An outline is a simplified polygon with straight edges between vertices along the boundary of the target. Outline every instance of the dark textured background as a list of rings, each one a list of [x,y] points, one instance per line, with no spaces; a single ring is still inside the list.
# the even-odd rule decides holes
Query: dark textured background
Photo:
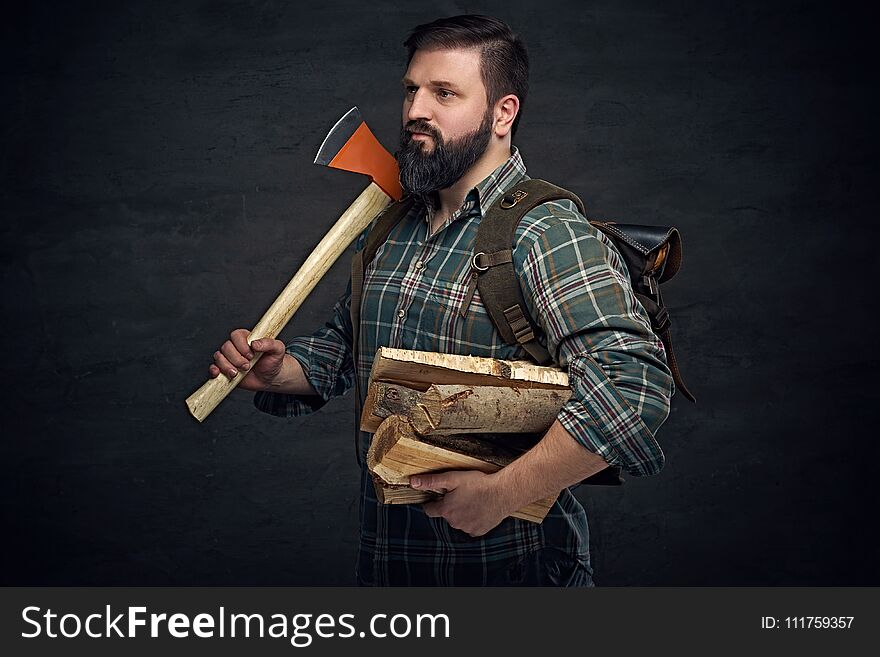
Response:
[[[3,584],[351,585],[357,538],[358,485],[351,441],[351,397],[332,401],[320,414],[290,422],[258,414],[244,392],[232,396],[201,426],[188,415],[183,400],[204,380],[210,356],[230,328],[252,325],[365,181],[310,164],[325,133],[355,103],[381,141],[393,148],[398,126],[407,29],[439,16],[468,12],[495,13],[524,35],[532,58],[532,85],[517,141],[531,173],[578,191],[597,217],[677,225],[684,235],[685,261],[679,276],[665,287],[679,357],[698,406],[676,395],[671,416],[658,435],[669,460],[660,476],[578,492],[590,515],[597,580],[601,585],[880,585],[876,521],[876,374],[875,323],[868,320],[877,279],[875,104],[869,62],[876,43],[873,18],[816,2],[436,2],[425,8],[388,2],[325,1],[314,9],[272,2],[173,2],[35,5],[2,24],[2,256],[4,338],[2,473]],[[297,314],[282,338],[315,329],[346,282],[346,265],[340,261]]]

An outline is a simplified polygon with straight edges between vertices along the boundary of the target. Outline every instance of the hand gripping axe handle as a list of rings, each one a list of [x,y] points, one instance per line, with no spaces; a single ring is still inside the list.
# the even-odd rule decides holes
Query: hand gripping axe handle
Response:
[[[370,223],[375,216],[392,200],[399,200],[402,196],[396,160],[378,141],[362,119],[358,108],[354,107],[341,118],[330,131],[321,146],[315,160],[317,164],[368,175],[373,181],[347,209],[313,251],[251,332],[248,341],[264,338],[275,339],[319,281],[348,246]],[[221,373],[217,378],[210,379],[186,400],[190,412],[201,423],[248,373],[239,371],[232,379]],[[258,352],[250,362],[252,367],[262,355]]]

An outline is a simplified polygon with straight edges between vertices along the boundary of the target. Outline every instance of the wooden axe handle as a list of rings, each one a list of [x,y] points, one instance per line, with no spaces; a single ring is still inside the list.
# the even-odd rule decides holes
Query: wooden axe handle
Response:
[[[348,246],[370,223],[373,218],[392,200],[375,183],[371,183],[347,209],[309,256],[249,335],[248,342],[263,338],[275,339],[319,281]],[[198,421],[203,421],[230,392],[234,389],[248,372],[239,372],[232,380],[223,374],[206,382],[186,400],[189,410]],[[262,355],[258,352],[250,362],[252,367]]]

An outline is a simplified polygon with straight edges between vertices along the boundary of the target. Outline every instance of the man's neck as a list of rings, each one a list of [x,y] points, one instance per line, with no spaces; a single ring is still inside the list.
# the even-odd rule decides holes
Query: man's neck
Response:
[[[461,207],[468,192],[510,158],[511,152],[509,143],[504,143],[495,148],[489,147],[481,158],[474,164],[460,180],[451,187],[438,191],[439,205],[434,215],[432,226],[432,233],[436,232],[451,215]]]

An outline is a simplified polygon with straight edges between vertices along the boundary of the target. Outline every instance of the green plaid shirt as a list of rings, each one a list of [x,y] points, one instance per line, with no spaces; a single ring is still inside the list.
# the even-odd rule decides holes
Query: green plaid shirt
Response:
[[[516,230],[514,262],[530,313],[544,331],[540,338],[561,368],[567,369],[573,393],[557,417],[573,438],[608,462],[634,475],[651,475],[661,470],[665,457],[654,436],[668,414],[673,382],[662,343],[651,330],[649,318],[632,293],[626,266],[613,244],[581,215],[569,200],[542,204],[526,215]],[[528,359],[521,347],[505,343],[488,316],[477,291],[463,316],[460,310],[467,291],[473,240],[483,213],[493,201],[526,176],[525,167],[515,146],[509,159],[469,192],[461,208],[433,235],[429,235],[433,207],[418,201],[393,231],[365,272],[357,373],[364,396],[375,352],[382,346],[507,359]],[[590,569],[588,522],[583,508],[568,488],[563,491],[541,525],[510,518],[481,538],[473,538],[424,513],[420,505],[383,505],[378,503],[365,465],[362,469],[361,532],[357,574],[359,583],[378,585],[491,585],[511,564],[542,548],[556,548]],[[314,411],[327,400],[353,387],[355,371],[351,352],[350,287],[335,306],[332,319],[312,336],[296,338],[287,345],[321,399],[257,392],[254,404],[264,412],[289,418]],[[360,446],[363,463],[370,436]]]

